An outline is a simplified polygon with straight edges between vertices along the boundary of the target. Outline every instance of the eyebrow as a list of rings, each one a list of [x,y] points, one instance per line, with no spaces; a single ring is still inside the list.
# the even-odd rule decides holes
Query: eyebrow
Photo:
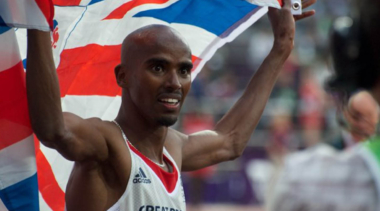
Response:
[[[184,61],[186,62],[181,62],[180,65],[182,67],[189,68],[187,69],[192,69],[193,67],[193,66],[192,62],[190,62]]]
[[[160,63],[161,64],[167,64],[171,63],[166,59],[161,57],[154,57],[156,58],[151,58],[146,61],[145,63],[148,64]]]
[[[161,64],[167,65],[171,62],[167,59],[162,57],[156,57],[148,59],[145,63],[149,65],[150,64],[158,64],[156,63]],[[193,67],[193,66],[192,62],[187,61],[183,61],[179,63],[179,64],[180,67],[184,67],[192,69]]]

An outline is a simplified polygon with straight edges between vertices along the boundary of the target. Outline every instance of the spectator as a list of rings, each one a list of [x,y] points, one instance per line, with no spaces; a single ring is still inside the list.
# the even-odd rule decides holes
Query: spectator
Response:
[[[380,150],[380,141],[378,137],[371,137],[368,141],[361,143],[356,143],[349,149],[339,153],[323,143],[304,151],[292,154],[286,157],[283,169],[270,197],[269,210],[284,211],[296,211],[300,210],[315,211],[319,210],[348,211],[371,211],[380,210],[380,162],[378,158]],[[380,2],[373,0],[356,0],[352,8],[353,19],[347,21],[343,24],[339,23],[335,24],[332,39],[332,52],[336,74],[328,83],[328,90],[333,92],[340,100],[340,108],[348,107],[343,110],[351,133],[353,138],[360,140],[371,135],[375,132],[378,116],[367,115],[367,111],[379,113],[377,107],[367,92],[351,95],[357,90],[364,89],[369,90],[376,100],[380,102],[380,45],[380,41],[377,37],[380,31],[380,23],[376,20],[380,19]]]

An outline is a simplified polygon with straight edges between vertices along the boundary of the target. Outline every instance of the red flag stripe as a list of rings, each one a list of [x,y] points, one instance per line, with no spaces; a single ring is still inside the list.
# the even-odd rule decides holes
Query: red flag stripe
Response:
[[[192,72],[196,69],[202,60],[202,59],[197,57],[193,55],[192,56],[192,61],[193,65]]]
[[[21,61],[14,66],[6,70],[0,72],[0,83],[2,87],[0,90],[0,110],[0,135],[1,139],[0,144],[0,150],[13,144],[31,135],[32,133],[30,124],[28,111],[27,104],[25,84],[25,75]]]
[[[67,94],[78,95],[98,95],[115,96],[121,93],[119,88],[116,83],[113,69],[120,61],[121,45],[109,46],[102,46],[95,44],[91,44],[84,47],[66,50],[61,53],[61,61],[57,71],[59,76],[61,92],[62,97]],[[92,85],[96,83],[96,87]]]
[[[1,139],[0,144],[0,150],[1,150],[22,140],[28,137],[33,133],[30,127],[24,126],[25,125],[15,123],[6,119],[0,119],[0,135]],[[28,108],[25,107],[21,108],[17,107],[11,110],[23,109]],[[25,112],[19,112],[24,114],[21,115],[25,115]]]
[[[170,0],[132,0],[134,1],[130,1],[122,5],[118,8],[116,9],[105,18],[102,20],[115,19],[122,19],[125,15],[128,12],[132,9],[138,6],[145,4],[162,4],[167,2]]]
[[[61,6],[76,6],[80,5],[81,0],[53,0],[54,5]]]
[[[83,47],[65,50],[61,53],[61,61],[57,70],[59,78],[61,91],[61,97],[68,95],[90,95],[113,96],[121,95],[121,91],[116,82],[114,71],[115,66],[120,63],[120,59],[121,45],[109,46],[102,46],[95,44],[91,44]],[[191,56],[195,67],[199,64],[200,59],[195,56]]]
[[[19,61],[17,64],[10,68],[2,71],[0,73],[0,83],[2,87],[2,89],[0,89],[0,99],[5,99],[7,100],[2,100],[0,106],[4,106],[11,107],[12,102],[10,102],[18,99],[23,98],[26,96],[25,81],[25,74],[23,68],[22,61]],[[3,112],[4,109],[0,109],[0,112]],[[0,117],[3,117],[2,114]]]
[[[36,153],[37,167],[38,176],[39,190],[43,198],[49,207],[54,211],[63,211],[65,206],[65,194],[63,190],[62,190],[57,182],[52,169],[48,161],[42,152],[38,147],[38,152]]]

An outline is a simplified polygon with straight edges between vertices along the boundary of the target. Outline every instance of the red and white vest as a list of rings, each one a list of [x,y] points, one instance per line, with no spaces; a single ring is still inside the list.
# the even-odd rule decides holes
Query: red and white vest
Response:
[[[170,173],[166,172],[138,151],[126,140],[127,145],[130,151],[131,157],[131,173],[126,190],[119,200],[107,211],[185,211],[186,209],[185,198],[179,169],[173,159],[164,147],[163,151],[164,159],[174,170]]]

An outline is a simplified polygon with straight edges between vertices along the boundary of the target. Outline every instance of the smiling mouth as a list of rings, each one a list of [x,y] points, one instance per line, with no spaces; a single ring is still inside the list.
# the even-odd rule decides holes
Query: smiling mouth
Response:
[[[171,98],[162,98],[164,99],[160,99],[157,101],[163,104],[167,107],[171,108],[175,108],[178,107],[178,106],[180,102],[180,100]]]

